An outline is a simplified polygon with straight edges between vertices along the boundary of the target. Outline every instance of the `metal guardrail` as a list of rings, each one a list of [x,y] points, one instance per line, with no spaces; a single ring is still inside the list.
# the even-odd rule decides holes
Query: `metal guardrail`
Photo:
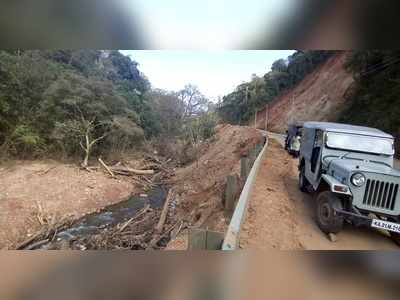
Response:
[[[246,180],[245,184],[241,193],[232,217],[222,245],[222,250],[235,250],[239,247],[239,243],[240,233],[241,227],[245,219],[250,196],[252,191],[253,186],[255,182],[261,162],[268,145],[268,137],[263,148],[257,157],[252,167]]]

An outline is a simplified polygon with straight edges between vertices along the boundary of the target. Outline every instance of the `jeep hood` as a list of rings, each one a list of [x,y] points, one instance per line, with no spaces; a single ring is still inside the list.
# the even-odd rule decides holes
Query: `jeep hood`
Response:
[[[400,171],[397,170],[381,163],[373,162],[371,161],[367,162],[353,159],[345,158],[341,159],[335,158],[326,162],[329,167],[328,171],[329,174],[331,170],[336,173],[340,173],[344,175],[343,173],[347,173],[347,174],[358,171],[361,172],[375,173],[379,174],[383,174],[391,176],[400,177]]]

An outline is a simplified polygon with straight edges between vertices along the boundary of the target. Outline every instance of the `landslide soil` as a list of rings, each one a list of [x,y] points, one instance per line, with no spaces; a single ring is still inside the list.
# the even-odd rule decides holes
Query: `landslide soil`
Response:
[[[192,163],[184,168],[177,170],[173,180],[175,183],[174,188],[177,193],[177,204],[178,214],[185,217],[192,227],[199,228],[199,227],[221,232],[225,232],[229,221],[224,212],[222,200],[227,175],[235,175],[239,177],[240,173],[240,157],[245,154],[257,144],[262,142],[264,138],[259,131],[251,127],[224,124],[217,126],[215,135],[200,147],[197,159]],[[187,241],[187,231],[169,244],[167,249],[185,249]]]
[[[294,87],[281,95],[268,105],[268,130],[275,132],[284,132],[288,124],[297,121],[336,121],[347,104],[346,93],[350,92],[354,82],[353,75],[345,70],[345,64],[348,52],[340,52],[323,63]],[[264,109],[257,114],[257,123],[259,128],[264,128],[266,113]]]
[[[315,209],[312,195],[300,192],[297,186],[298,173],[297,169],[298,161],[287,154],[280,143],[270,138],[268,149],[265,155],[251,196],[247,218],[242,231],[240,244],[242,248],[293,250],[298,249],[321,250],[369,250],[398,249],[395,243],[388,237],[387,233],[377,231],[366,228],[356,228],[346,223],[344,230],[337,235],[337,242],[332,242],[320,231],[315,222],[314,213]]]

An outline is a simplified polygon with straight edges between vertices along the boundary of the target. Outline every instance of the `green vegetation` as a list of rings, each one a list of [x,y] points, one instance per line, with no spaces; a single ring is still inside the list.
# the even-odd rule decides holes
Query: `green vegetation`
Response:
[[[210,117],[215,114],[208,112],[209,102],[194,86],[189,85],[177,93],[152,90],[149,81],[139,72],[136,62],[116,51],[77,50],[16,51],[0,51],[0,157],[31,158],[52,155],[58,157],[84,157],[82,165],[86,166],[91,154],[106,156],[112,154],[137,150],[145,140],[167,137],[171,139],[185,138],[190,135],[192,141],[207,137],[216,121]]]
[[[254,112],[262,108],[286,90],[293,87],[299,82],[308,74],[314,70],[317,66],[335,53],[335,51],[296,51],[293,55],[289,56],[287,60],[279,59],[272,64],[271,71],[267,73],[262,77],[253,76],[250,82],[244,83],[238,86],[235,91],[224,97],[218,107],[218,112],[223,121],[235,124],[246,124],[250,119],[254,117]]]
[[[368,51],[355,51],[349,57],[346,65],[349,70],[354,73],[355,80],[355,84],[352,90],[347,95],[350,104],[341,117],[340,121],[353,124],[369,126],[378,128],[393,134],[399,140],[400,134],[400,51],[394,51],[370,50]]]

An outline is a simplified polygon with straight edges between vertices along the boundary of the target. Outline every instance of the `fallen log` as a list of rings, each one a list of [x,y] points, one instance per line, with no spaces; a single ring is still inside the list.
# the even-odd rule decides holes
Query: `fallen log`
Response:
[[[151,169],[147,170],[139,170],[126,167],[111,167],[110,169],[115,173],[117,173],[123,175],[127,174],[128,175],[152,175],[154,174],[154,170]]]
[[[167,215],[170,201],[171,201],[174,196],[174,193],[172,189],[171,188],[168,192],[167,197],[164,204],[163,209],[160,216],[158,223],[155,228],[155,232],[159,234],[161,233],[166,220]]]
[[[42,240],[29,245],[28,247],[24,248],[24,250],[34,250],[34,249],[44,245],[48,243],[51,240],[47,239]]]
[[[44,234],[44,232],[42,229],[35,234],[31,236],[31,237],[17,245],[15,248],[17,250],[21,250],[23,249],[30,244],[35,240],[40,237],[40,236]]]

